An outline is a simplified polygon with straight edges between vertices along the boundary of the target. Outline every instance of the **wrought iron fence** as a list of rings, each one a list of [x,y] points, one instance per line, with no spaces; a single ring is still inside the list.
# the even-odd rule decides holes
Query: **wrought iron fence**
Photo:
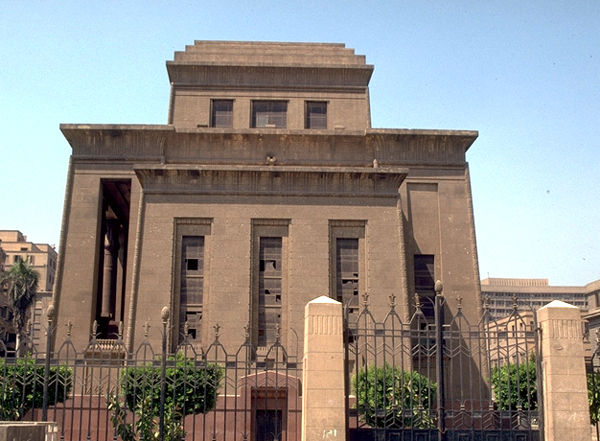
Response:
[[[451,307],[438,285],[435,297],[416,296],[414,313],[410,319],[402,319],[396,309],[395,297],[391,295],[388,314],[378,320],[370,308],[367,295],[359,308],[347,308],[345,337],[347,350],[347,390],[349,413],[348,426],[349,440],[461,440],[498,439],[540,440],[541,423],[538,394],[538,337],[535,312],[518,310],[515,298],[513,315],[498,321],[490,321],[486,305],[482,321],[472,324],[462,312],[461,298]]]
[[[273,344],[258,354],[247,333],[240,332],[240,344],[232,349],[221,344],[218,324],[215,328],[213,342],[205,348],[198,348],[186,338],[174,351],[167,351],[167,323],[165,318],[162,329],[145,327],[143,340],[133,352],[126,350],[121,331],[115,340],[98,340],[95,329],[86,348],[75,348],[68,331],[65,341],[56,345],[56,350],[39,353],[30,338],[23,339],[17,349],[9,350],[0,341],[0,350],[5,353],[0,370],[0,409],[2,420],[52,421],[56,424],[57,438],[68,441],[83,440],[157,440],[165,441],[186,440],[239,441],[260,440],[296,441],[300,439],[301,421],[301,390],[300,385],[301,365],[296,355],[288,354],[277,336]],[[151,332],[161,332],[162,347],[152,346]]]

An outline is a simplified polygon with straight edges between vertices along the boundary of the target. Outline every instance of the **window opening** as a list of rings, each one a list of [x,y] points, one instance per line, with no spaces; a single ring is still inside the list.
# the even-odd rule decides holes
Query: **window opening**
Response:
[[[282,237],[260,237],[259,253],[258,292],[258,337],[257,342],[259,347],[263,347],[275,342],[277,328],[281,325],[282,303]]]
[[[310,101],[306,103],[305,128],[310,129],[327,129],[327,102],[312,102]]]
[[[414,278],[415,292],[419,295],[421,302],[421,309],[425,317],[429,319],[434,319],[434,313],[435,288],[434,265],[434,255],[414,255]]]
[[[233,100],[212,100],[211,117],[211,127],[222,128],[231,128],[233,125]]]
[[[252,128],[287,128],[287,101],[252,101]]]
[[[192,341],[199,339],[200,335],[202,316],[203,295],[204,283],[204,244],[205,240],[204,236],[182,236],[181,243],[181,253],[182,259],[180,283],[180,342],[185,336],[185,325],[186,321],[188,325],[187,332],[187,337]]]

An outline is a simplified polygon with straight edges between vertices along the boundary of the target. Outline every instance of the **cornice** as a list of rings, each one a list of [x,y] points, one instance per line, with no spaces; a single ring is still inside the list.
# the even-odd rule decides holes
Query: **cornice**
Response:
[[[237,195],[302,196],[372,197],[396,198],[398,190],[409,171],[403,168],[391,169],[382,169],[347,167],[289,167],[271,166],[175,165],[171,164],[159,166],[134,165],[134,170],[146,194],[184,194]]]

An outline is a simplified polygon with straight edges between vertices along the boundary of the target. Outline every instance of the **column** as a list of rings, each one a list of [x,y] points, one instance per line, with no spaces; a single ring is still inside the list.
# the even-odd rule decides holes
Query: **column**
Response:
[[[554,301],[538,310],[538,321],[541,328],[542,394],[544,417],[544,441],[590,441],[591,437],[582,329],[582,323],[579,308],[559,301]]]
[[[344,359],[342,304],[326,296],[322,296],[306,304],[305,310],[305,325],[303,371],[302,434],[302,441],[331,440],[338,439],[342,441],[346,441],[346,413],[344,379],[345,374]]]

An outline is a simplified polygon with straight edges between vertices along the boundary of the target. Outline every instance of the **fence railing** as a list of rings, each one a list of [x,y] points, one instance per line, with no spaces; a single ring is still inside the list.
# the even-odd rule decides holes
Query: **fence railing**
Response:
[[[358,313],[348,314],[346,324],[346,344],[348,355],[349,436],[351,440],[414,439],[415,433],[422,440],[456,439],[483,439],[484,435],[506,439],[539,440],[541,420],[539,409],[537,369],[538,335],[534,311],[522,312],[515,307],[512,316],[498,321],[490,321],[487,307],[482,320],[472,325],[463,313],[460,298],[450,307],[439,286],[435,297],[416,297],[414,312],[409,320],[402,320],[397,311],[394,296],[390,297],[389,310],[384,317],[376,317],[369,305],[368,295],[364,298]],[[422,302],[430,302],[425,309]]]
[[[232,349],[220,343],[218,325],[211,344],[203,348],[196,347],[187,338],[173,351],[167,350],[167,322],[165,318],[162,329],[146,327],[143,340],[133,352],[127,351],[120,331],[115,340],[98,339],[94,331],[86,348],[75,348],[68,331],[65,341],[56,345],[56,351],[39,352],[27,337],[12,351],[0,345],[5,354],[0,367],[0,418],[5,421],[55,421],[60,440],[156,440],[166,441],[185,440],[275,440],[294,441],[300,439],[301,421],[301,363],[282,346],[278,337],[266,350],[258,353],[251,343],[248,333],[240,330],[240,345]],[[161,346],[152,345],[148,334],[154,331],[161,333]]]

